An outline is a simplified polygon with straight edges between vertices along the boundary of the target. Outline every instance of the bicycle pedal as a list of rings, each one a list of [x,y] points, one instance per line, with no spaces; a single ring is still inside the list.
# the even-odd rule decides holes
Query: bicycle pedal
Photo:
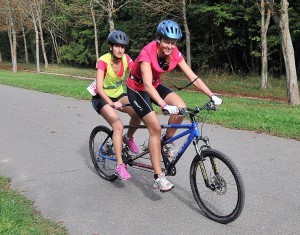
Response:
[[[175,165],[174,167],[173,167],[170,169],[168,169],[167,175],[171,176],[175,176],[177,172],[176,169]]]
[[[133,165],[133,160],[131,156],[127,156],[126,161],[125,161],[127,165],[129,165],[131,168]]]

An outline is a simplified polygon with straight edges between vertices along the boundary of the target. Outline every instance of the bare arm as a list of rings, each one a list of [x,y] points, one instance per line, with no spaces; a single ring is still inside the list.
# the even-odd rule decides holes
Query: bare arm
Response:
[[[183,59],[178,65],[184,74],[188,77],[191,82],[197,77],[198,77],[187,64],[185,60]],[[197,79],[193,84],[200,90],[210,97],[214,94],[210,91],[210,90],[201,79]]]
[[[149,63],[147,62],[141,62],[141,71],[143,82],[145,89],[145,90],[153,100],[157,102],[160,106],[163,104],[165,104],[164,100],[162,99],[157,91],[152,84],[153,77],[151,67]]]

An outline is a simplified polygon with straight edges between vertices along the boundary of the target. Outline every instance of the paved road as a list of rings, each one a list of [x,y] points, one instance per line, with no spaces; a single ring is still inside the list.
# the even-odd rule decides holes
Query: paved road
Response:
[[[111,183],[101,179],[95,172],[89,157],[88,142],[89,134],[93,127],[104,122],[93,110],[89,101],[85,101],[0,85],[0,120],[1,124],[0,133],[0,175],[12,178],[12,186],[34,202],[37,209],[46,217],[52,220],[63,222],[72,235],[113,234],[238,234],[299,234],[300,228],[299,218],[300,202],[300,173],[299,168],[300,142],[247,131],[232,130],[218,126],[206,125],[204,131],[211,139],[212,146],[230,155],[240,169],[246,187],[246,204],[241,217],[233,223],[226,225],[219,224],[206,218],[195,203],[190,189],[188,172],[192,153],[180,162],[177,168],[178,174],[171,178],[176,188],[169,193],[160,193],[151,189],[152,174],[130,168],[133,178],[130,182],[118,181]],[[136,137],[141,143],[145,134],[140,133]],[[123,119],[129,120],[124,114]]]

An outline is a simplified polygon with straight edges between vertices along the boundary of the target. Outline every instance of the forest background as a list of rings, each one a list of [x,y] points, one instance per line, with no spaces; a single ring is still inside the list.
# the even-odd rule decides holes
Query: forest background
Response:
[[[164,19],[171,19],[176,21],[180,24],[183,31],[183,39],[178,45],[187,61],[196,72],[203,74],[216,73],[236,75],[243,77],[261,75],[261,88],[266,90],[268,76],[277,79],[287,79],[288,102],[292,104],[299,104],[299,91],[297,82],[300,71],[300,1],[274,0],[152,0],[145,1],[134,0],[0,0],[1,5],[0,16],[0,61],[12,61],[14,71],[17,71],[17,61],[28,63],[33,62],[37,64],[37,73],[40,73],[39,63],[42,57],[44,66],[48,68],[48,63],[94,68],[98,56],[108,51],[107,38],[108,32],[114,29],[122,30],[130,36],[130,45],[127,52],[132,58],[136,58],[141,48],[156,37],[155,33],[157,24]],[[291,41],[285,41],[289,36]]]
[[[40,61],[47,71],[48,64],[72,66],[78,74],[77,66],[86,74],[82,68],[95,68],[95,64],[100,55],[108,52],[107,37],[110,30],[117,29],[126,32],[130,38],[130,45],[127,51],[132,58],[136,58],[141,48],[147,43],[155,39],[156,26],[161,20],[172,19],[179,23],[183,31],[183,39],[178,46],[188,62],[197,73],[210,77],[217,75],[218,82],[213,79],[209,86],[215,91],[222,91],[214,88],[215,83],[224,90],[227,85],[241,93],[244,86],[250,91],[252,96],[257,96],[257,89],[250,85],[253,77],[260,76],[260,88],[266,93],[281,97],[281,90],[276,88],[281,86],[284,80],[287,85],[288,104],[299,104],[299,91],[297,82],[300,72],[300,0],[149,0],[145,1],[137,0],[0,0],[0,69],[11,62],[13,72],[0,70],[0,83],[34,89],[44,92],[55,93],[77,97],[81,94],[80,98],[87,98],[86,87],[90,81],[67,79],[52,75],[40,74]],[[223,109],[211,118],[212,123],[221,124],[230,128],[247,129],[299,140],[299,106],[293,107],[280,102],[270,102],[259,100],[224,97]],[[25,214],[23,204],[32,205],[29,201],[20,198],[7,190],[9,180],[0,177],[0,196],[3,206],[0,214],[1,232],[14,233],[14,231],[36,231],[40,234],[56,233],[65,234],[59,226],[46,225],[30,215],[39,216],[40,214],[31,209],[24,208],[30,212]],[[18,67],[25,64],[35,64],[37,74],[18,72]],[[180,93],[189,104],[196,101],[189,91]],[[273,87],[268,86],[268,76],[272,81]],[[167,78],[174,85],[174,78]],[[15,205],[19,202],[25,202],[21,205]]]

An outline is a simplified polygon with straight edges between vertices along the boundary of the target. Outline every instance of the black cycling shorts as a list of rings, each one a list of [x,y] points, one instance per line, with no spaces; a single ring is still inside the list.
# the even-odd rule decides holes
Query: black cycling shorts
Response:
[[[104,99],[99,96],[99,94],[96,94],[98,95],[92,97],[92,105],[94,109],[95,109],[98,114],[100,114],[101,110],[107,103]],[[110,98],[113,102],[117,102],[120,99],[125,96],[127,96],[127,94],[126,93],[122,93],[121,95],[116,98],[111,98],[110,96]]]
[[[130,89],[132,88],[127,87],[127,93],[129,101],[132,107],[138,115],[142,118],[149,113],[153,111],[152,103],[158,104],[149,96],[147,92],[143,91],[137,91]],[[164,98],[169,94],[173,92],[171,89],[165,86],[161,85],[159,85],[156,89],[162,99],[166,99]]]

